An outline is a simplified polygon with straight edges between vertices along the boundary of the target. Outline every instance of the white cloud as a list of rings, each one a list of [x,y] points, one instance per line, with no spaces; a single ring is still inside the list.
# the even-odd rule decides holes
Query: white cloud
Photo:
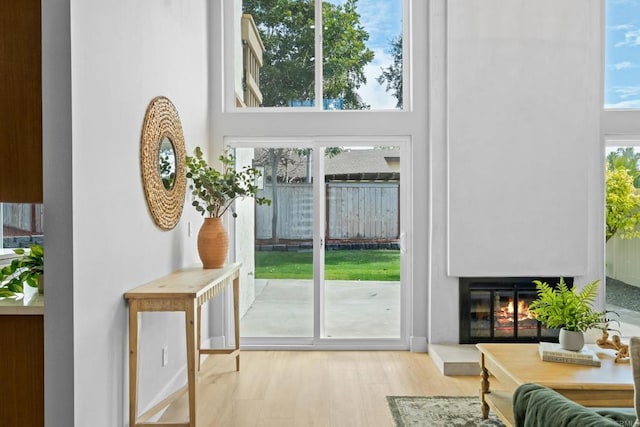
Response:
[[[618,63],[610,65],[608,67],[617,71],[627,69],[635,68],[639,67],[635,64],[629,61],[623,61]]]
[[[623,31],[629,30],[633,30],[635,27],[631,24],[620,24],[622,25],[608,26],[607,29],[612,30],[625,30]]]
[[[394,58],[382,49],[374,50],[375,56],[373,61],[365,66],[364,71],[367,80],[367,84],[360,87],[358,93],[362,98],[364,102],[370,105],[372,110],[381,109],[395,109],[397,100],[390,92],[386,92],[386,84],[381,85],[377,82],[377,78],[381,73],[381,68],[385,68],[392,64]]]
[[[640,99],[635,99],[637,100],[632,100],[617,102],[619,103],[609,104],[605,104],[605,108],[608,109],[640,109]]]
[[[615,47],[630,46],[640,46],[640,29],[633,27],[627,31],[624,36],[624,40],[619,42],[615,44]]]
[[[620,98],[626,100],[627,98],[636,97],[640,97],[640,86],[625,86],[623,87],[614,87],[613,90]]]

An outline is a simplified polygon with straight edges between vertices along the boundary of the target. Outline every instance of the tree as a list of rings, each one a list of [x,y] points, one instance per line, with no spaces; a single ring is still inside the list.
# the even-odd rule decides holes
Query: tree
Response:
[[[633,179],[627,170],[622,167],[612,168],[607,166],[606,177],[606,242],[617,233],[622,238],[631,238],[640,237],[640,231],[636,231],[636,226],[640,221],[640,195],[633,185]]]
[[[392,91],[392,95],[396,98],[397,102],[396,107],[401,109],[403,105],[403,47],[402,37],[401,35],[391,40],[391,48],[389,53],[391,53],[393,57],[393,63],[386,68],[382,68],[382,74],[377,78],[377,82],[382,85],[386,82],[386,92]]]
[[[264,98],[263,106],[287,106],[291,101],[310,100],[315,98],[315,29],[313,0],[245,0],[243,4],[244,12],[252,15],[260,33],[265,49],[263,57],[264,64],[260,73],[260,88]],[[369,107],[361,99],[357,93],[357,89],[366,82],[364,67],[373,60],[374,54],[366,45],[369,35],[360,22],[360,17],[357,11],[357,0],[347,0],[341,5],[323,2],[322,6],[323,24],[323,64],[324,98],[340,98],[345,109],[365,109]]]
[[[614,152],[612,152],[607,155],[607,164],[613,169],[620,167],[622,167],[628,171],[633,180],[634,187],[640,188],[640,171],[638,168],[638,164],[640,161],[640,152],[635,152],[634,147],[620,147]]]

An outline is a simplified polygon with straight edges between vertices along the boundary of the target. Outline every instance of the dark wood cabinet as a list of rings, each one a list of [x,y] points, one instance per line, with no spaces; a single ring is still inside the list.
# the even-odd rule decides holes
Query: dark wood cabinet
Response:
[[[29,203],[42,203],[43,198],[42,149],[42,117],[41,12],[41,0],[0,0],[0,202]]]
[[[10,426],[39,427],[44,426],[44,344],[43,315],[0,315],[0,426]]]

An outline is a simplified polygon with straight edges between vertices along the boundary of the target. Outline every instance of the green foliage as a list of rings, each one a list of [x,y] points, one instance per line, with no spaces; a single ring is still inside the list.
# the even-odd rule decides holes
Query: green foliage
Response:
[[[382,85],[386,82],[386,91],[389,92],[390,90],[397,101],[396,108],[403,108],[403,47],[402,36],[399,36],[391,40],[391,47],[390,52],[393,57],[393,63],[386,68],[382,68],[382,74],[377,78],[377,82]]]
[[[593,310],[592,305],[597,295],[599,279],[587,285],[579,292],[574,288],[570,288],[561,277],[557,288],[538,280],[534,281],[537,289],[538,297],[529,307],[529,312],[539,321],[548,328],[558,328],[563,327],[570,331],[580,331],[584,332],[592,328],[601,328],[606,327],[610,320],[605,317],[607,311],[597,312]]]
[[[31,246],[28,253],[23,248],[13,249],[15,253],[22,256],[13,260],[10,264],[0,269],[0,298],[12,297],[23,293],[25,283],[32,287],[38,287],[38,279],[44,272],[44,251],[42,246],[37,244]]]
[[[257,178],[261,176],[260,171],[252,167],[245,166],[240,170],[236,170],[234,156],[228,152],[223,154],[219,158],[223,166],[223,170],[219,171],[209,166],[204,158],[200,147],[195,147],[193,156],[186,156],[187,178],[192,181],[189,187],[194,198],[192,204],[199,213],[211,217],[221,217],[237,198],[254,197],[258,205],[271,203],[269,199],[262,197],[255,197],[259,188],[255,184]]]
[[[638,168],[638,164],[640,161],[640,152],[635,152],[635,147],[619,147],[616,151],[612,152],[607,155],[607,165],[613,170],[621,167],[627,170],[633,181],[633,186],[640,189],[640,171]]]
[[[622,238],[631,238],[640,237],[640,232],[636,230],[636,226],[640,221],[640,195],[633,185],[633,179],[626,169],[622,167],[612,169],[608,167],[606,173],[606,242],[617,233]]]
[[[315,99],[315,33],[314,0],[243,0],[243,12],[252,15],[265,47],[263,56],[264,64],[260,72],[260,88],[264,97],[263,106],[287,106],[289,101]],[[357,93],[357,89],[366,82],[364,67],[374,59],[374,53],[365,46],[369,35],[360,22],[360,17],[357,11],[357,0],[346,0],[343,5],[323,2],[322,7],[323,31],[323,80],[324,92],[321,97],[328,98],[339,98],[343,100],[345,109],[365,109],[369,106],[364,104]]]

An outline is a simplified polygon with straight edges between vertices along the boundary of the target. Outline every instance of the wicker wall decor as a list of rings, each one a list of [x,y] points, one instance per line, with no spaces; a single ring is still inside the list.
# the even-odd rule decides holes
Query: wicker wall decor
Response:
[[[140,154],[142,181],[147,204],[154,221],[162,230],[169,230],[175,227],[181,216],[185,199],[186,181],[185,163],[186,159],[183,131],[177,110],[170,100],[165,97],[160,96],[153,99],[147,108],[142,129]],[[173,148],[175,163],[175,176],[170,184],[164,183],[161,175],[160,156],[161,147],[167,137]]]

